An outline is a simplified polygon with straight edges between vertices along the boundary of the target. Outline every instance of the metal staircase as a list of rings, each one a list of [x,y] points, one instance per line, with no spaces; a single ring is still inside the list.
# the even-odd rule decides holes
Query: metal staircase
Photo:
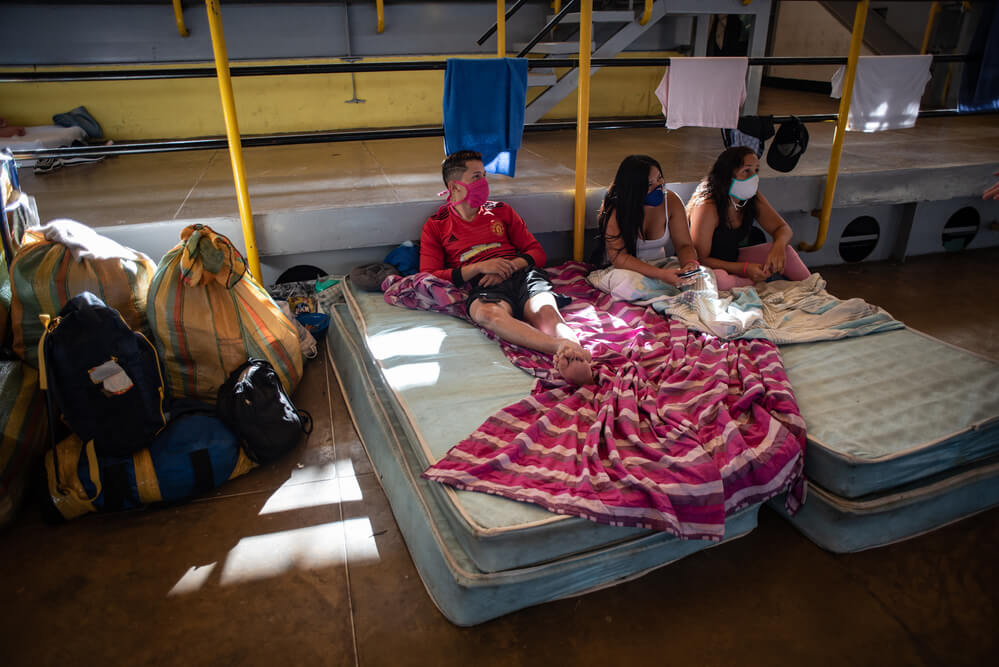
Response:
[[[878,55],[902,55],[915,53],[919,52],[919,46],[910,43],[889,25],[888,21],[875,11],[868,11],[864,34],[864,44]],[[856,7],[856,2],[846,1],[823,1],[819,3],[849,31],[852,29]]]
[[[606,0],[592,12],[596,39],[590,46],[593,59],[613,59],[668,15],[695,17],[693,43],[688,47],[694,56],[703,56],[708,38],[709,15],[720,13],[752,16],[748,57],[759,57],[765,54],[772,0],[759,0],[749,3],[743,0],[661,0],[651,3],[648,20],[642,25],[645,3],[634,0]],[[578,87],[579,69],[572,69],[559,78],[555,70],[536,66],[548,58],[564,61],[578,55],[578,30],[574,30],[566,41],[541,42],[542,37],[557,32],[559,24],[579,24],[579,13],[570,13],[578,8],[578,1],[569,0],[526,45],[517,45],[517,56],[534,55],[528,77],[528,87],[545,89],[526,106],[525,123],[535,123]],[[756,113],[762,67],[751,65],[747,79],[747,95],[742,113],[751,114]],[[525,4],[526,0],[517,0],[506,12],[507,21]],[[497,31],[495,24],[476,41],[480,46]],[[595,64],[591,69],[591,75],[601,67]],[[563,28],[562,33],[568,35],[569,31]]]
[[[650,18],[644,26],[640,22],[642,9],[593,11],[593,24],[620,25],[619,29],[598,46],[591,42],[591,53],[593,58],[612,58],[618,55],[641,35],[654,26],[659,19],[666,15],[666,2],[655,2]],[[528,87],[545,87],[544,91],[528,104],[525,111],[525,123],[535,123],[577,88],[579,72],[575,67],[558,79],[554,70],[532,68],[528,81]],[[579,46],[578,39],[563,41],[538,42],[530,47],[529,54],[541,54],[546,58],[550,56],[555,58],[578,55]],[[579,12],[564,14],[560,24],[579,24]],[[517,44],[516,48],[521,51],[529,44]],[[590,75],[601,68],[592,66]]]

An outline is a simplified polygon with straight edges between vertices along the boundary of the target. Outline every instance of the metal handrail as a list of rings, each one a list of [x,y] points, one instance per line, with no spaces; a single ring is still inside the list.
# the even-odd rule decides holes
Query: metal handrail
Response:
[[[216,138],[193,139],[119,143],[108,145],[17,150],[14,155],[17,160],[64,157],[90,157],[226,149],[226,139]],[[431,126],[374,130],[360,130],[293,133],[243,136],[240,142],[244,148],[286,145],[427,137],[443,137],[442,126]],[[588,125],[590,130],[604,130],[664,128],[664,119],[621,119],[591,120]],[[999,110],[960,111],[956,108],[920,111],[918,118],[933,118],[958,116],[999,115]],[[552,121],[524,125],[524,133],[569,130],[575,130],[577,125],[576,121]],[[780,124],[794,118],[805,123],[837,121],[838,114],[776,115],[772,117],[774,124]]]
[[[506,41],[505,8],[505,0],[497,0],[496,4],[497,20],[497,58],[504,58],[506,54]]]
[[[181,37],[188,37],[190,34],[185,24],[183,16],[183,10],[181,0],[173,0],[172,3],[178,32]]]
[[[263,279],[260,264],[246,178],[232,84],[229,72],[228,58],[222,22],[219,0],[205,0],[207,10],[213,50],[218,77],[221,100],[225,122],[227,139],[242,227],[247,265],[250,272],[258,281]]]
[[[643,14],[639,22],[643,26],[647,25],[651,17],[652,12],[653,0],[645,0]]]
[[[213,67],[199,66],[155,69],[0,72],[0,83],[31,82],[111,81],[195,78],[210,78],[217,75]],[[259,65],[230,67],[232,77],[258,76],[410,71],[433,71],[446,69],[446,60],[434,61],[341,62],[335,63],[288,65]],[[845,65],[849,60],[845,57],[767,57],[748,57],[748,66],[765,65],[779,66],[794,65]],[[657,58],[591,58],[592,67],[665,67],[670,65],[671,57]],[[531,59],[527,64],[528,68],[575,68],[579,66],[578,57]],[[933,54],[933,63],[966,62],[978,61],[980,57],[967,54]]]
[[[923,40],[921,45],[920,54],[926,54],[929,42],[938,12],[940,11],[940,2],[933,2],[930,8],[924,32]]]
[[[517,0],[517,2],[509,9],[505,12],[504,19],[509,20],[528,0]],[[485,41],[497,31],[498,21],[497,23],[492,25],[476,42],[480,46],[485,43]]]
[[[590,96],[590,44],[592,37],[592,0],[582,0],[580,12],[579,50],[580,56],[579,79],[577,90],[577,134],[575,172],[573,257],[577,261],[583,261],[585,223],[586,215],[586,182],[588,151],[588,127]]]
[[[825,188],[821,210],[812,214],[820,219],[814,243],[802,242],[798,246],[801,251],[817,251],[823,247],[827,235],[838,176],[838,171],[849,113],[856,71],[862,44],[869,4],[869,0],[861,0],[857,5],[852,30],[851,41],[836,124],[832,149],[826,179]]]
[[[560,11],[536,34],[518,54],[518,57],[524,57],[539,42],[546,33],[560,23],[563,18],[580,0],[570,0],[561,11]],[[550,63],[545,66],[552,67]],[[590,47],[587,45],[587,53]]]

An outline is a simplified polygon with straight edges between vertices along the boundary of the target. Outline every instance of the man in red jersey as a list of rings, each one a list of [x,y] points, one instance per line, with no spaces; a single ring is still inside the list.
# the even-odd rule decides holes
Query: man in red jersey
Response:
[[[447,157],[442,164],[442,176],[448,192],[448,202],[426,221],[421,235],[420,270],[469,288],[468,313],[474,322],[509,342],[554,356],[555,369],[567,380],[577,385],[592,384],[591,356],[579,344],[573,331],[561,316],[552,284],[543,269],[546,259],[543,249],[516,212],[509,205],[488,200],[489,190],[480,153],[472,151],[460,151]]]

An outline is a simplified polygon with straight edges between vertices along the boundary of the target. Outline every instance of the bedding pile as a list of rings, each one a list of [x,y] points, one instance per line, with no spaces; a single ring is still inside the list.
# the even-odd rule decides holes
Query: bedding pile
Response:
[[[711,270],[702,271],[694,285],[681,291],[666,283],[651,279],[629,270],[609,268],[592,272],[587,279],[591,284],[616,298],[650,306],[658,312],[678,319],[688,327],[727,339],[744,338],[764,338],[779,344],[810,342],[847,338],[903,328],[903,324],[881,308],[857,298],[841,300],[826,292],[826,281],[817,273],[802,281],[777,280],[752,287],[737,288],[719,293]]]
[[[485,492],[540,505],[551,511],[584,517],[598,522],[667,531],[685,539],[722,540],[725,516],[787,491],[786,510],[793,514],[804,499],[803,467],[805,428],[775,344],[765,340],[726,341],[690,329],[645,307],[616,300],[586,283],[587,265],[572,263],[547,269],[557,290],[573,300],[562,312],[592,356],[599,383],[579,388],[567,383],[553,371],[551,357],[499,341],[512,363],[538,378],[530,395],[498,412],[424,472],[424,477],[467,490]],[[465,317],[465,292],[425,273],[406,277],[390,277],[383,283],[387,303]]]

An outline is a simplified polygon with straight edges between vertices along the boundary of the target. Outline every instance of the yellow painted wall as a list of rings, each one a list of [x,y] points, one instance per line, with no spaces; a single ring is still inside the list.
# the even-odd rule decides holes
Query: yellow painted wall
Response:
[[[233,78],[241,134],[245,135],[308,131],[441,125],[444,71],[437,71],[356,73],[357,96],[367,101],[363,104],[345,104],[351,97],[350,74],[270,76]],[[53,83],[0,83],[0,115],[15,125],[50,125],[52,115],[83,105],[101,123],[106,136],[120,141],[167,138],[189,138],[225,134],[217,83],[214,78]],[[591,118],[659,116],[661,111],[653,92],[663,74],[664,68],[643,67],[639,68],[604,68],[594,75],[591,86]],[[575,118],[576,104],[574,93],[565,99],[546,116],[547,120]],[[412,60],[440,60],[444,56],[365,58],[365,62]],[[622,57],[667,57],[670,53],[632,53]],[[336,62],[340,60],[295,60],[280,64]],[[279,64],[273,61],[238,64]],[[539,93],[529,89],[529,100]]]

